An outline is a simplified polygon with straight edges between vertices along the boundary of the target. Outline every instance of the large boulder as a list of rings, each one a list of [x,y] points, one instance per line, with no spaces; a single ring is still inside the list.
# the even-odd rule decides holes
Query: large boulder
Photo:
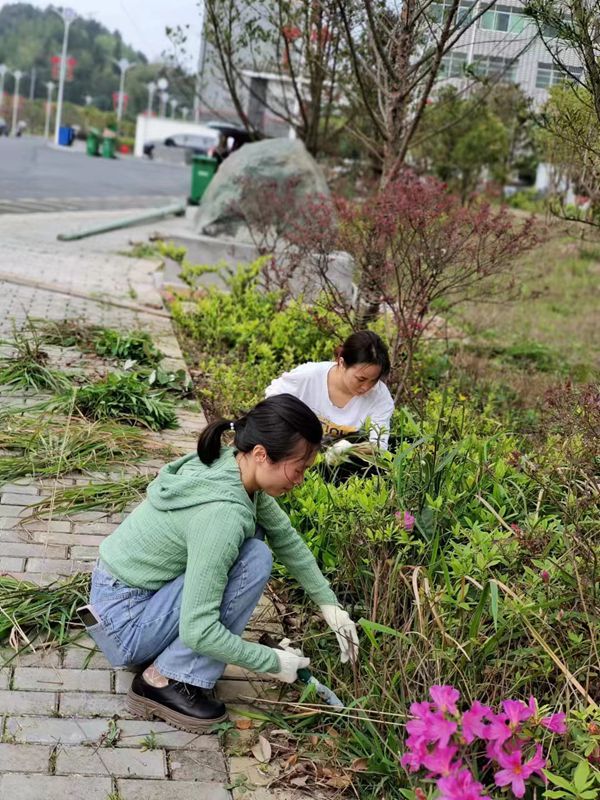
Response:
[[[278,138],[247,144],[231,154],[221,165],[203,197],[193,223],[194,230],[198,233],[213,236],[229,236],[248,241],[249,235],[240,210],[244,189],[255,180],[259,186],[262,181],[272,181],[283,184],[293,185],[293,191],[296,198],[322,196],[329,197],[330,193],[321,169],[300,140]]]

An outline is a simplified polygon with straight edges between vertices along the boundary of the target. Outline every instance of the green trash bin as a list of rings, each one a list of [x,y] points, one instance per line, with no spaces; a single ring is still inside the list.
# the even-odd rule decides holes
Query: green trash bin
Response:
[[[86,145],[86,151],[88,155],[93,156],[98,156],[100,148],[101,134],[97,129],[91,128],[87,136]]]
[[[191,190],[190,194],[189,203],[193,205],[198,205],[217,169],[218,165],[218,160],[206,155],[194,155],[192,162]]]
[[[110,137],[104,136],[102,141],[102,145],[101,154],[103,158],[115,158],[116,141],[116,137]]]

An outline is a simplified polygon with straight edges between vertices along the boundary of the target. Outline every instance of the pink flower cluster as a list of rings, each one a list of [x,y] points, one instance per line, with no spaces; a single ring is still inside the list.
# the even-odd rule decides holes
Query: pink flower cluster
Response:
[[[543,769],[546,764],[541,745],[532,742],[532,734],[537,724],[558,735],[566,732],[565,713],[558,713],[539,719],[536,700],[531,696],[528,705],[518,700],[504,700],[499,714],[476,700],[462,715],[456,706],[461,694],[453,687],[436,685],[430,688],[431,702],[416,702],[410,705],[411,720],[406,725],[408,735],[406,742],[407,751],[401,758],[402,765],[412,773],[423,768],[433,778],[440,793],[439,800],[490,800],[482,784],[475,779],[465,760],[467,747],[478,740],[484,744],[486,757],[493,772],[495,784],[500,787],[510,786],[514,797],[522,798],[525,793],[525,782],[536,773],[544,780]]]
[[[412,532],[414,528],[416,520],[414,515],[407,511],[397,511],[395,514],[396,517],[401,523],[407,532]]]

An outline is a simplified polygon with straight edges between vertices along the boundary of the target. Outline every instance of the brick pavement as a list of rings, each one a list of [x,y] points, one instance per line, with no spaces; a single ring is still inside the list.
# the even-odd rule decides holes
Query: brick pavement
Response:
[[[263,788],[272,778],[245,754],[255,732],[240,730],[241,752],[228,758],[215,735],[196,736],[172,729],[164,723],[135,720],[128,715],[123,699],[133,675],[125,671],[113,670],[86,636],[62,651],[41,649],[14,657],[9,647],[0,651],[0,797],[17,797],[21,800],[143,800],[285,800],[306,795]],[[80,242],[57,243],[55,233],[120,215],[79,213],[0,217],[1,271],[75,290],[155,308],[160,307],[155,263],[115,254],[126,249],[131,237],[139,241],[158,226],[163,231],[167,224],[120,232]],[[21,522],[30,504],[52,493],[55,487],[108,479],[102,472],[84,476],[74,474],[55,480],[19,480],[0,488],[0,571],[40,584],[80,571],[89,571],[97,555],[98,544],[118,525],[122,515],[87,512],[47,521]],[[151,331],[159,348],[168,355],[171,369],[185,365],[168,319],[62,294],[0,281],[0,337],[10,335],[13,318],[18,326],[29,316],[58,320],[79,316],[91,323],[124,329],[139,328]],[[204,421],[199,409],[183,408],[179,411],[180,430],[149,435],[182,453],[194,448],[196,435]],[[230,669],[219,690],[225,700],[255,695],[259,685],[240,670]],[[252,626],[278,627],[271,606],[263,604]],[[150,460],[122,472],[155,471],[162,463]],[[16,399],[3,393],[1,404],[14,404]],[[19,398],[24,405],[37,398]],[[243,712],[243,701],[235,703]]]

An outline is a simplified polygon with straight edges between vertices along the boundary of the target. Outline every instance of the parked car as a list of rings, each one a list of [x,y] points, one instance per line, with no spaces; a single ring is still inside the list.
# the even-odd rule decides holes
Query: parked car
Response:
[[[156,146],[161,146],[184,149],[190,158],[196,154],[206,154],[209,150],[217,145],[219,140],[219,136],[218,132],[206,127],[204,131],[199,133],[184,133],[171,135],[162,140],[149,141],[144,144],[144,154],[150,158],[154,158]]]
[[[151,159],[157,154],[157,148],[162,147],[182,148],[186,151],[185,156],[186,162],[190,162],[193,156],[197,154],[208,154],[213,151],[222,149],[223,138],[225,140],[228,154],[238,149],[244,144],[249,142],[253,139],[248,132],[243,128],[234,124],[217,121],[211,121],[202,126],[198,133],[183,133],[171,135],[162,140],[149,141],[144,144],[144,155]]]

